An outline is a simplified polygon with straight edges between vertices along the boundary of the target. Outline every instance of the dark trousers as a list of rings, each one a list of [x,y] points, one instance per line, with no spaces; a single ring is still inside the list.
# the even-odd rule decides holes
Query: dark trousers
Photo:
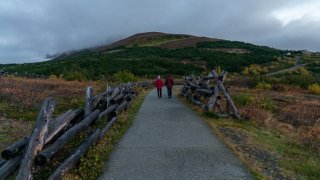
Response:
[[[172,87],[167,87],[168,98],[169,97],[173,96],[172,95]]]
[[[157,91],[158,97],[162,97],[162,88],[157,88]]]

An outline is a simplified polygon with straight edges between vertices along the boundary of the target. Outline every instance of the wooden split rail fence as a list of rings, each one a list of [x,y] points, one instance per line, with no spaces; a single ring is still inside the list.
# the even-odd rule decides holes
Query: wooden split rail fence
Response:
[[[227,88],[224,87],[223,83],[225,80],[227,73],[226,71],[222,71],[222,72],[219,76],[216,71],[212,70],[207,77],[196,77],[192,76],[184,78],[186,81],[182,89],[181,95],[186,97],[190,101],[194,104],[199,106],[205,111],[218,109],[219,113],[216,114],[224,117],[230,115],[232,115],[239,119],[241,118],[239,113],[235,105],[232,100]],[[210,84],[213,79],[215,86],[213,86]],[[222,107],[223,103],[225,106],[225,108]]]
[[[86,98],[86,102],[85,107],[74,110],[70,110],[54,119],[51,118],[55,107],[55,102],[53,98],[49,97],[45,99],[37,118],[35,124],[32,134],[23,138],[2,151],[1,155],[4,160],[0,161],[0,179],[5,179],[18,170],[16,178],[18,180],[33,179],[33,175],[35,171],[36,167],[40,167],[46,165],[60,149],[61,149],[74,137],[82,131],[86,130],[90,126],[103,118],[107,118],[107,123],[103,129],[95,129],[69,157],[54,171],[48,179],[61,179],[62,175],[75,166],[81,157],[89,148],[100,140],[108,131],[117,120],[117,115],[130,106],[136,94],[135,87],[143,85],[144,84],[133,84],[130,83],[107,90],[99,95],[93,96],[93,87],[87,87]]]

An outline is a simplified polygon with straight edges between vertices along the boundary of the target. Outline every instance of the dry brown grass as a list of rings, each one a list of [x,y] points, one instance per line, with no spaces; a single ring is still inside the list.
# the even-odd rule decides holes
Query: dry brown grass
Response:
[[[263,125],[270,117],[270,113],[265,110],[264,110],[257,106],[255,105],[250,105],[252,104],[248,105],[247,105],[241,108],[239,108],[239,111],[241,115],[244,119],[253,120],[259,124],[259,125]]]
[[[283,134],[285,134],[297,140],[297,142],[310,145],[320,151],[320,113],[320,99],[314,98],[310,98],[308,92],[299,88],[295,89],[292,87],[279,85],[276,90],[263,90],[263,91],[235,86],[231,87],[232,94],[237,94],[246,93],[253,97],[253,102],[242,107],[238,107],[240,113],[243,118],[253,121],[259,126],[265,127],[271,130],[275,130]],[[273,103],[274,109],[270,111],[259,106],[259,101],[261,102],[261,97],[266,97]]]
[[[7,101],[7,102],[21,105],[24,107],[31,107],[42,102],[45,97],[50,96],[54,96],[75,97],[84,96],[86,86],[90,85],[94,86],[98,85],[94,82],[85,82],[71,81],[67,81],[60,79],[34,79],[14,77],[0,77],[0,84],[1,86],[0,91],[0,95],[2,99]]]
[[[299,139],[303,142],[303,143],[308,144],[315,148],[320,152],[320,123],[317,123],[316,125],[309,128],[302,128],[300,129],[299,134],[301,135]]]
[[[279,121],[291,124],[296,127],[305,126],[313,126],[320,118],[320,104],[319,102],[309,101],[301,101],[296,103],[287,105],[287,106],[281,108],[281,109],[277,116]]]

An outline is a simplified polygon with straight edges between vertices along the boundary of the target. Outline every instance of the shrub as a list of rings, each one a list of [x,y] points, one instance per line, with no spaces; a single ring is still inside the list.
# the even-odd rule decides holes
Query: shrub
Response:
[[[259,82],[256,86],[256,88],[261,89],[267,89],[267,90],[271,89],[272,85],[271,87],[271,84]]]
[[[257,75],[265,73],[268,73],[268,68],[266,67],[262,67],[256,64],[252,64],[248,67],[245,67],[243,71],[242,72],[243,75]]]
[[[70,72],[66,74],[64,78],[67,80],[72,81],[77,80],[82,81],[86,81],[89,79],[86,77],[86,73],[84,72],[76,71],[74,72]]]
[[[115,80],[115,81],[120,82],[124,82],[124,83],[137,81],[137,77],[132,73],[127,71],[118,71],[118,72],[113,75],[113,76]]]
[[[319,95],[320,95],[320,84],[315,83],[315,84],[310,85],[308,86],[308,90],[309,90],[313,93]]]
[[[309,73],[309,72],[305,67],[302,67],[298,68],[298,73],[302,75],[308,75]]]
[[[270,111],[274,109],[274,106],[272,100],[268,98],[264,97],[262,97],[262,98],[258,100],[258,103],[259,107],[265,110],[269,110]]]
[[[55,75],[51,75],[47,78],[50,79],[57,79],[57,76]]]
[[[247,67],[246,66],[242,72],[243,75],[249,75],[249,68]]]
[[[246,93],[244,94],[239,94],[241,95],[234,96],[234,100],[237,105],[243,106],[247,105],[251,103],[253,103],[254,99],[255,98],[251,95]]]

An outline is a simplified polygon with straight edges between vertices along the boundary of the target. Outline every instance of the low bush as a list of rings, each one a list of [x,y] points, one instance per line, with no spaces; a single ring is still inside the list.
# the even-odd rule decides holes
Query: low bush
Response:
[[[260,89],[264,89],[268,90],[271,89],[272,85],[267,83],[261,82],[259,82],[256,86],[256,88]]]
[[[314,94],[320,95],[320,84],[315,83],[315,84],[310,85],[308,86],[308,90],[309,90]]]
[[[261,97],[257,99],[258,106],[263,109],[266,110],[270,111],[274,109],[274,106],[272,100],[266,97]]]
[[[236,96],[233,97],[235,103],[240,106],[244,106],[249,104],[253,102],[254,101],[254,97],[252,95],[245,93],[244,94],[240,94]]]
[[[114,78],[116,82],[121,82],[125,83],[129,82],[133,82],[137,81],[137,77],[132,73],[127,71],[119,71],[113,75]]]

